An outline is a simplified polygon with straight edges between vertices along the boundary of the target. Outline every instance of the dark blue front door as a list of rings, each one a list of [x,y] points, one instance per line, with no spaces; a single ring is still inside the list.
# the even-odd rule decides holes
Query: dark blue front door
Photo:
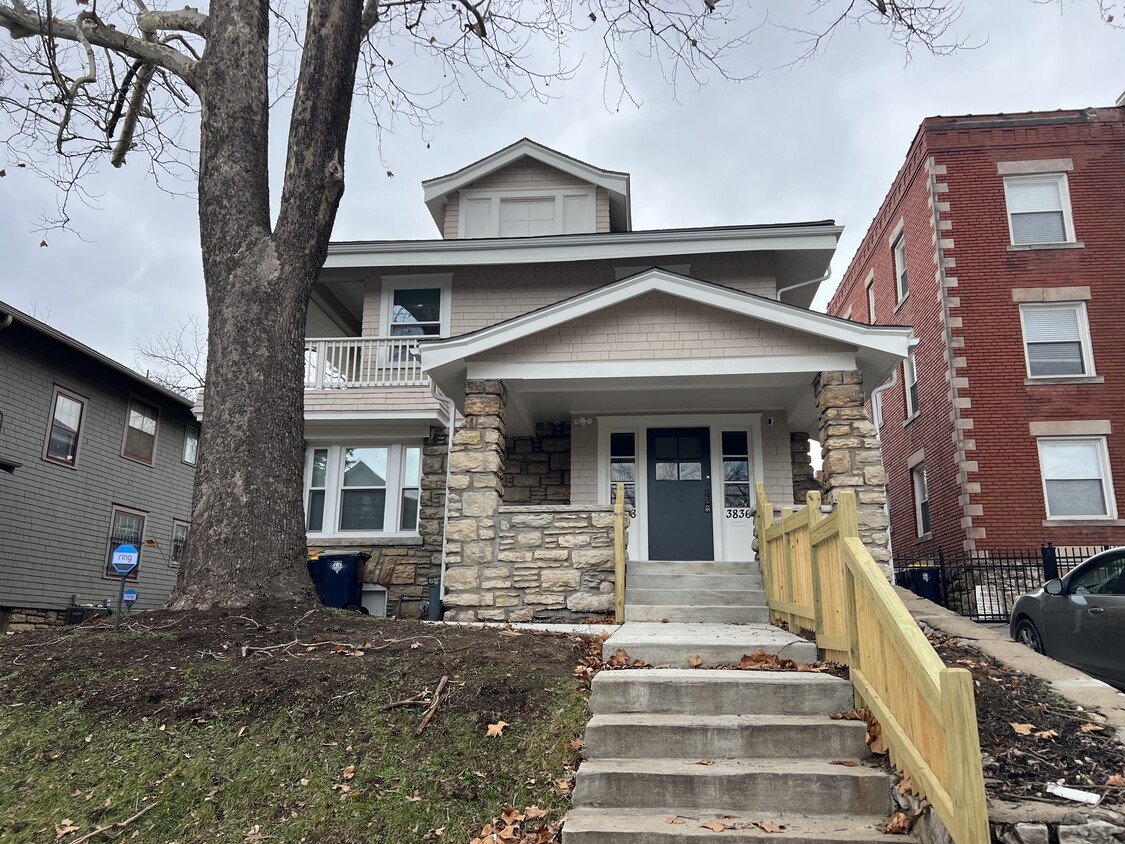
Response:
[[[649,558],[656,560],[713,560],[714,556],[709,443],[709,430],[705,428],[651,428],[647,431]]]

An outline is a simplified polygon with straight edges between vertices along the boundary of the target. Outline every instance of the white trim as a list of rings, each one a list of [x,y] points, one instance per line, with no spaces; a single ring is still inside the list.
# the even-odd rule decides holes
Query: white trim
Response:
[[[1077,239],[1075,231],[1070,200],[1068,176],[1064,171],[1060,173],[1041,173],[1030,175],[1005,176],[1003,180],[1007,222],[1009,227],[1009,243],[1014,246],[1032,247],[1060,243],[1067,244],[1076,243]],[[1008,194],[1009,185],[1027,182],[1042,182],[1054,180],[1058,187],[1064,224],[1064,241],[1047,241],[1042,244],[1038,243],[1016,243],[1012,226],[1012,215],[1009,209]]]
[[[1094,522],[1117,519],[1118,513],[1106,436],[1088,436],[1086,437],[1038,437],[1036,441],[1040,465],[1041,482],[1047,523],[1068,522]],[[1091,443],[1096,446],[1101,474],[1102,488],[1106,506],[1106,513],[1084,516],[1068,514],[1052,517],[1047,492],[1047,479],[1043,470],[1043,446],[1054,444],[1079,444]]]
[[[802,355],[720,358],[567,361],[534,363],[473,361],[467,365],[467,379],[524,380],[693,377],[713,375],[742,375],[783,374],[856,369],[855,355],[849,352]]]
[[[500,238],[367,242],[345,242],[330,244],[323,268],[396,267],[460,267],[623,259],[642,259],[662,255],[691,255],[721,252],[778,251],[823,251],[825,267],[829,263],[844,228],[833,225],[793,225],[789,226],[743,227],[617,232],[545,236],[529,238]]]
[[[1023,348],[1025,359],[1025,366],[1028,379],[1033,381],[1080,377],[1097,377],[1096,371],[1086,305],[1085,301],[1078,302],[1020,303],[1019,307]],[[1077,373],[1036,375],[1032,373],[1029,353],[1025,314],[1034,310],[1060,310],[1068,309],[1076,311],[1084,372]]]
[[[873,325],[877,324],[876,301],[874,286],[874,274],[872,270],[865,281],[865,287],[868,316],[867,323]]]
[[[377,421],[382,420],[401,421],[435,422],[444,424],[445,418],[437,408],[433,410],[404,411],[307,411],[304,415],[305,421]]]
[[[918,539],[932,535],[932,513],[929,508],[930,498],[928,488],[928,480],[925,461],[921,461],[910,467],[914,503],[916,535]],[[923,513],[922,506],[924,502],[927,506],[926,518],[931,524],[923,526]],[[921,494],[921,490],[925,492],[924,499]]]
[[[199,450],[201,439],[201,426],[197,423],[189,422],[185,424],[184,435],[184,442],[181,451],[181,462],[185,464],[193,467],[197,466],[199,457]],[[186,452],[189,432],[194,429],[195,433],[195,459],[191,461],[186,460]]]
[[[465,232],[468,218],[468,202],[475,200],[488,199],[490,203],[490,220],[488,237],[500,237],[500,208],[504,201],[512,200],[554,199],[555,231],[551,234],[564,234],[565,198],[579,196],[587,200],[588,215],[584,226],[578,233],[593,233],[596,229],[596,189],[592,186],[575,186],[573,187],[555,187],[510,189],[498,188],[460,191],[459,198],[458,237],[463,238],[470,236]]]
[[[917,373],[915,348],[911,347],[903,363],[904,375],[903,379],[904,389],[904,407],[906,414],[906,420],[909,421],[918,414],[919,410],[917,399]],[[915,400],[911,400],[911,390],[914,386]]]
[[[391,338],[391,315],[393,308],[393,295],[396,290],[431,288],[440,289],[440,337],[447,337],[451,334],[452,273],[418,275],[385,275],[380,277],[380,337]]]
[[[626,279],[588,292],[471,334],[439,342],[426,342],[421,345],[422,368],[425,372],[537,333],[652,292],[664,293],[694,302],[847,344],[905,358],[911,327],[866,326],[735,290],[724,288],[655,268]]]
[[[723,430],[746,430],[750,439],[751,467],[749,483],[752,491],[755,484],[765,480],[762,443],[761,413],[742,414],[687,414],[667,415],[651,414],[631,416],[597,416],[597,501],[599,505],[609,506],[609,442],[611,433],[630,432],[636,434],[636,495],[637,517],[633,522],[637,531],[630,533],[630,560],[646,559],[648,555],[648,532],[647,511],[648,475],[647,435],[649,428],[704,427],[709,429],[712,487],[711,491],[712,509],[713,544],[715,559],[746,559],[752,556],[751,548],[724,549],[722,536],[723,494],[721,434]]]
[[[895,287],[899,305],[909,297],[909,277],[907,265],[904,233],[900,227],[898,236],[893,240],[891,245],[895,279]],[[906,282],[905,289],[903,284],[904,278]]]
[[[410,448],[423,449],[421,441],[383,441],[370,437],[347,437],[329,441],[305,441],[305,462],[302,481],[302,498],[307,540],[310,544],[329,539],[352,539],[358,541],[365,537],[396,538],[419,537],[419,531],[399,531],[405,460],[404,450]],[[343,453],[350,448],[383,448],[387,450],[383,530],[375,530],[367,528],[345,531],[339,528],[344,468]],[[315,450],[327,450],[324,492],[325,496],[321,531],[308,531],[308,505],[313,464],[311,457]]]

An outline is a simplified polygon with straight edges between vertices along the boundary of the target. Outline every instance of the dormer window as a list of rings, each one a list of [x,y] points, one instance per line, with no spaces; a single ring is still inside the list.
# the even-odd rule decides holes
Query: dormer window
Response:
[[[592,186],[584,187],[514,190],[467,190],[460,193],[460,238],[509,237],[522,237],[591,232],[595,232],[595,191]]]

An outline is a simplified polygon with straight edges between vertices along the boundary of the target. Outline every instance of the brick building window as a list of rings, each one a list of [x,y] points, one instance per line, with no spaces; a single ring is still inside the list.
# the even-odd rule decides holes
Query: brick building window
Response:
[[[912,467],[911,472],[914,496],[917,535],[920,538],[931,534],[930,509],[926,468],[924,462]]]
[[[1038,438],[1038,446],[1048,519],[1081,519],[1116,518],[1116,508],[1112,486],[1106,437]]]
[[[1066,173],[1007,177],[1004,182],[1007,209],[1012,245],[1049,244],[1071,242],[1075,240]]]
[[[76,463],[84,411],[84,400],[72,393],[56,388],[53,401],[51,416],[44,456],[47,460],[73,467]]]
[[[904,373],[904,384],[906,416],[908,420],[918,412],[918,392],[915,355],[915,349],[911,348],[906,359],[903,363]]]
[[[877,324],[875,293],[873,279],[870,279],[866,285],[866,289],[868,313],[868,320],[869,324]]]
[[[1028,375],[1032,377],[1055,377],[1093,375],[1094,369],[1085,302],[1052,304],[1025,304],[1020,307]]]
[[[903,234],[899,234],[893,245],[893,251],[896,285],[898,296],[900,302],[906,298],[909,292],[904,236]]]

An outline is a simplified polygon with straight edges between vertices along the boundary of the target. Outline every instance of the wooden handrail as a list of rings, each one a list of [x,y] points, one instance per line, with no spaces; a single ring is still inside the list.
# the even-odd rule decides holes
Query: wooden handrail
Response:
[[[626,577],[625,508],[624,483],[617,483],[616,488],[616,499],[613,507],[614,521],[614,555],[615,585],[615,602],[614,607],[615,621],[619,624],[624,622]]]
[[[756,520],[759,559],[772,619],[786,621],[793,632],[803,629],[814,632],[824,658],[848,665],[858,707],[867,707],[880,725],[894,765],[908,775],[929,800],[957,844],[985,844],[990,837],[971,674],[963,668],[947,668],[919,628],[860,539],[855,496],[850,490],[839,493],[834,513],[822,516],[819,493],[809,493],[806,507],[793,513],[786,507],[780,521],[774,522],[774,508],[758,483]]]

